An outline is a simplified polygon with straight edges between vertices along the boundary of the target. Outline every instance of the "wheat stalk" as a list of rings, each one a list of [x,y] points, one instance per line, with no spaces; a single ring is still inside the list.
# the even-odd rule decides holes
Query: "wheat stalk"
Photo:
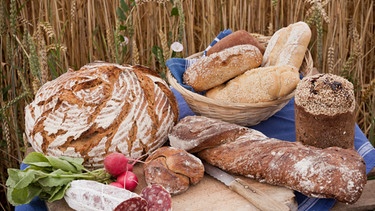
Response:
[[[74,32],[73,32],[75,24],[76,18],[76,8],[77,2],[76,0],[72,0],[70,6],[71,4],[70,15],[70,26],[71,34],[74,35]]]
[[[137,46],[136,40],[135,40],[133,36],[132,43],[132,63],[133,65],[138,64],[140,64],[139,57],[139,52]]]
[[[5,22],[6,18],[4,12],[4,4],[0,4],[0,37],[3,37],[5,35],[6,31],[6,24]]]
[[[364,88],[362,89],[362,93],[361,100],[364,102],[369,101],[371,97],[371,96],[375,96],[375,77],[369,84],[367,87],[365,85]]]
[[[41,30],[37,30],[36,36],[37,44],[38,44],[37,49],[38,55],[41,74],[41,84],[43,84],[50,80],[50,76],[48,68],[47,58],[47,54],[46,45],[43,34],[41,29],[44,29],[47,35],[50,36],[54,36],[53,30],[50,28],[43,27],[42,23],[39,28]],[[52,30],[52,34],[51,32]]]
[[[30,51],[29,54],[29,58],[28,58],[31,75],[32,86],[33,88],[33,93],[35,94],[41,85],[40,74],[40,65],[37,50],[34,42],[31,36],[29,34],[27,37],[27,43]]]
[[[7,150],[8,153],[9,151],[8,158],[7,160],[10,160],[10,152],[12,151],[11,148],[11,139],[9,125],[7,121],[5,119],[3,122],[2,120],[3,134],[3,138],[6,142]]]
[[[163,57],[164,61],[166,61],[170,58],[171,52],[171,50],[169,49],[167,40],[166,35],[162,32],[164,31],[160,30],[159,33],[160,40],[163,53]]]
[[[334,67],[334,47],[331,43],[331,45],[328,49],[327,61],[328,67],[328,71],[329,73],[333,73]]]

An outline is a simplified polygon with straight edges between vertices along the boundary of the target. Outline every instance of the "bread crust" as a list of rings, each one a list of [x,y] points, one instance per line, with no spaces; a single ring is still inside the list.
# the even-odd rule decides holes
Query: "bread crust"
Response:
[[[25,131],[27,139],[31,144],[34,150],[49,155],[58,156],[81,157],[85,160],[84,165],[88,166],[99,167],[103,166],[103,160],[106,155],[116,151],[124,154],[129,157],[137,158],[150,151],[157,149],[167,141],[167,134],[178,120],[178,109],[177,102],[167,83],[149,68],[140,66],[124,66],[108,63],[98,62],[83,66],[80,70],[67,72],[56,79],[43,85],[36,95],[34,101],[25,107]]]
[[[295,113],[296,135],[296,140],[308,145],[324,148],[332,146],[336,146],[344,148],[354,148],[355,126],[355,97],[353,84],[341,76],[327,73],[328,74],[318,74],[303,78],[296,88],[295,97]]]
[[[222,84],[211,89],[206,92],[207,97],[224,102],[239,103],[252,103],[272,101],[285,96],[293,92],[300,80],[298,69],[289,65],[285,65],[279,66],[260,67],[249,70],[224,84]]]
[[[197,61],[190,66],[185,72],[183,76],[183,80],[185,84],[189,85],[197,92],[199,92],[207,90],[223,83],[241,74],[250,69],[260,66],[262,59],[262,55],[258,48],[252,45],[239,45],[232,47],[228,48],[216,53],[211,54],[210,56],[202,57]]]
[[[238,30],[234,32],[225,37],[220,40],[214,45],[209,49],[207,50],[206,55],[208,56],[214,53],[216,53],[228,48],[238,45],[250,44],[255,46],[259,49],[262,54],[265,52],[265,46],[258,41],[255,37],[245,30]]]
[[[301,66],[309,43],[311,38],[311,31],[308,25],[304,22],[301,21],[296,23],[291,24],[286,27],[280,29],[274,33],[270,39],[266,48],[261,66],[289,65],[291,65],[299,69]]]
[[[186,191],[191,185],[195,185],[203,179],[204,173],[204,167],[200,159],[189,153],[184,150],[165,146],[160,148],[155,151],[147,158],[143,167],[145,176],[146,183],[149,185],[154,184],[160,184],[173,195],[179,194]]]
[[[310,197],[333,198],[345,203],[355,203],[360,197],[367,180],[366,173],[366,167],[363,158],[353,149],[345,149],[337,147],[333,147],[322,149],[311,146],[306,146],[298,142],[291,142],[270,138],[255,130],[218,120],[202,116],[189,116],[182,119],[173,129],[169,135],[170,144],[174,147],[184,149],[190,152],[195,152],[199,158],[228,172],[245,176],[270,184],[284,186],[300,192]],[[215,140],[215,145],[211,140]]]

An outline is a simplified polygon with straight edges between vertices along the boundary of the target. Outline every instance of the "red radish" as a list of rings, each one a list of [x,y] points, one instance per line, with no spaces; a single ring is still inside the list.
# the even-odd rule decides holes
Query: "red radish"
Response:
[[[122,154],[117,152],[113,152],[105,157],[104,160],[104,166],[107,172],[113,176],[116,177],[121,174],[125,172],[127,170],[128,160],[125,155]]]
[[[136,174],[131,171],[127,171],[118,176],[116,182],[120,183],[126,189],[130,191],[134,191],[138,184],[138,179],[136,175]]]
[[[127,166],[127,170],[129,171],[133,171],[133,168],[134,164],[132,163],[133,164],[128,163]]]
[[[109,184],[109,185],[121,188],[125,188],[124,187],[121,183],[117,182],[113,182]]]

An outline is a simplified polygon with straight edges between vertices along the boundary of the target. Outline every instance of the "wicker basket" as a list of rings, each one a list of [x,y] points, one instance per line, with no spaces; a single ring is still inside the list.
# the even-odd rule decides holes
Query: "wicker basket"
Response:
[[[294,95],[294,91],[286,96],[273,101],[254,103],[233,103],[221,102],[196,93],[186,89],[178,83],[169,71],[167,71],[167,78],[170,85],[180,92],[191,109],[195,114],[215,118],[245,126],[252,126],[258,124],[258,123],[267,119],[283,108],[290,100]],[[313,64],[311,55],[309,51],[307,51],[302,65],[299,71],[305,76],[312,74],[313,70]],[[257,35],[258,40],[266,45],[268,40],[266,36]],[[187,59],[202,57],[203,52],[190,55]]]

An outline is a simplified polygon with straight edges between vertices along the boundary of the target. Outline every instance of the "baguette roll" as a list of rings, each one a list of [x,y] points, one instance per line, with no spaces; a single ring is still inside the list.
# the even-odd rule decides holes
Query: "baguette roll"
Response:
[[[187,116],[181,120],[172,130],[169,136],[171,146],[196,153],[199,158],[228,172],[252,178],[259,181],[274,185],[283,186],[300,192],[310,197],[329,198],[333,198],[341,202],[352,204],[356,202],[361,195],[367,180],[365,163],[362,157],[353,149],[345,149],[337,147],[331,147],[322,149],[311,146],[306,146],[298,142],[291,142],[274,139],[266,136],[258,131],[249,128],[202,116]]]
[[[214,87],[206,92],[207,97],[225,102],[236,103],[252,103],[272,101],[290,94],[296,87],[299,81],[300,82],[298,69],[293,66],[287,65],[279,66],[260,67],[249,70],[224,84]]]
[[[296,67],[298,70],[301,66],[311,38],[311,31],[308,25],[304,22],[300,21],[301,22],[293,23],[286,27],[280,29],[273,34],[268,43],[263,59],[261,67],[262,66],[287,65],[291,65]]]
[[[197,92],[205,91],[223,83],[241,74],[250,69],[260,66],[262,59],[262,55],[258,48],[252,45],[238,45],[233,47],[225,49],[217,53],[214,53],[209,56],[203,57],[189,67],[187,69],[183,75],[183,80],[185,84],[189,85]]]

